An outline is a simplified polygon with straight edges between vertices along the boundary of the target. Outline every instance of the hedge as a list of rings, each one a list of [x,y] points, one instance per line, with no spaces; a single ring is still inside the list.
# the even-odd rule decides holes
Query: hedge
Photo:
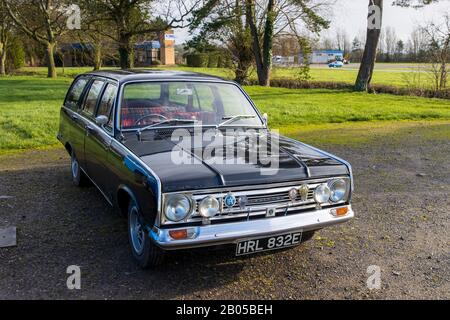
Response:
[[[194,54],[190,54],[186,56],[187,64],[190,67],[208,67],[208,63],[209,59],[208,54],[200,53],[196,53]]]

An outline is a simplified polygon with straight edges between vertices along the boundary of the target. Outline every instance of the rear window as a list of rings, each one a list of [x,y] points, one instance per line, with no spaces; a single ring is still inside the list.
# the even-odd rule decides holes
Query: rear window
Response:
[[[98,99],[104,84],[104,81],[99,80],[95,80],[91,86],[85,102],[84,110],[83,111],[91,115],[94,115],[97,104]]]
[[[78,109],[78,105],[82,94],[85,87],[88,82],[89,79],[85,78],[81,78],[77,80],[76,81],[71,88],[69,93],[66,99],[65,105],[66,107],[74,110]]]

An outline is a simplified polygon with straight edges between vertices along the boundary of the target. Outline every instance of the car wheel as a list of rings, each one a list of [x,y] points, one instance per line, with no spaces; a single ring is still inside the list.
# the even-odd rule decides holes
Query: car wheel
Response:
[[[151,239],[148,231],[142,222],[142,216],[138,207],[135,201],[131,199],[128,209],[128,229],[129,239],[133,255],[140,267],[144,269],[150,268],[161,264],[163,260],[163,250],[156,246]]]
[[[81,187],[89,185],[89,180],[82,170],[81,169],[77,158],[74,152],[73,151],[71,158],[71,171],[73,184],[76,186]]]

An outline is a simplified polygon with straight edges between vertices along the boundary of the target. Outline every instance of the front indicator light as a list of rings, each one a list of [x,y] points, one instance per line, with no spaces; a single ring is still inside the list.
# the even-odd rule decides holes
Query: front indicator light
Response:
[[[178,240],[193,239],[197,237],[198,233],[196,229],[197,228],[188,228],[186,229],[182,229],[170,230],[168,233],[171,239],[172,238],[174,240]]]
[[[345,216],[348,212],[349,211],[348,207],[340,207],[342,208],[333,209],[331,210],[331,214],[336,217],[340,217]]]
[[[175,230],[169,231],[169,234],[171,238],[175,240],[179,240],[186,239],[188,236],[188,234],[186,229],[182,229],[180,230]]]

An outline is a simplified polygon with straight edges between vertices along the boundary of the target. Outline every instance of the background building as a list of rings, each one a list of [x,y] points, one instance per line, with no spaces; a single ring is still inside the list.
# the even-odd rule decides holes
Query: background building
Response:
[[[310,57],[310,63],[313,64],[326,64],[332,61],[343,61],[344,59],[344,52],[340,50],[314,50]]]
[[[134,47],[135,67],[148,67],[154,65],[175,65],[175,36],[173,30],[169,30],[160,34],[157,40],[142,41],[135,44]],[[93,46],[88,43],[66,43],[61,46],[60,51],[61,55],[56,57],[57,61],[61,61],[61,64],[67,67],[79,67],[92,65]],[[108,66],[114,66],[118,65],[118,61],[110,58],[104,58],[103,65]]]

